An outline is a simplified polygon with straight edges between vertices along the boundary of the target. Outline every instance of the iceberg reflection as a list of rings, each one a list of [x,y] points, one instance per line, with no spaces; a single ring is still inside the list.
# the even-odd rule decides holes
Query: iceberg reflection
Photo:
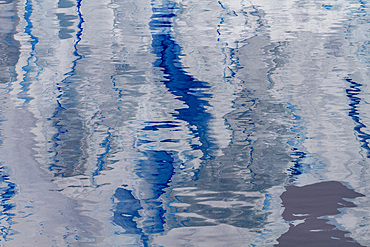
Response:
[[[1,241],[12,246],[190,246],[265,246],[319,243],[338,243],[359,246],[369,246],[368,128],[369,124],[368,49],[368,8],[366,2],[330,1],[305,2],[291,1],[273,2],[269,1],[121,0],[28,0],[20,1],[0,0],[0,202]]]

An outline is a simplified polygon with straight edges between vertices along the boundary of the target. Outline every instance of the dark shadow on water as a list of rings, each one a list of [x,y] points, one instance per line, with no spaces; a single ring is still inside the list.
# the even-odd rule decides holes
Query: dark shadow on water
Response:
[[[281,195],[282,203],[285,209],[282,215],[285,220],[290,222],[295,221],[304,220],[304,222],[297,225],[291,223],[289,230],[278,239],[279,244],[275,246],[320,246],[324,247],[353,246],[362,246],[346,235],[349,233],[338,229],[333,225],[327,222],[330,221],[322,217],[340,214],[340,208],[355,207],[355,204],[343,198],[353,199],[364,196],[345,186],[339,182],[333,181],[328,181],[304,186],[300,187],[296,186],[287,186],[285,192]]]

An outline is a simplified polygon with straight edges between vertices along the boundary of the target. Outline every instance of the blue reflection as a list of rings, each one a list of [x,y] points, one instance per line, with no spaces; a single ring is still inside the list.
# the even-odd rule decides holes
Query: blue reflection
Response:
[[[366,150],[367,154],[366,155],[367,158],[370,158],[370,148],[368,142],[369,138],[370,140],[370,135],[363,131],[368,127],[361,121],[359,114],[359,112],[358,108],[361,101],[361,98],[357,96],[361,93],[361,90],[362,84],[358,83],[354,81],[350,78],[345,78],[346,81],[350,83],[350,87],[346,90],[346,94],[350,101],[349,106],[350,106],[348,115],[352,118],[356,125],[354,129],[357,135],[358,140],[361,144],[361,147]]]
[[[134,197],[131,191],[119,187],[115,192],[114,197],[120,202],[116,203],[113,218],[113,222],[124,229],[126,234],[136,234],[140,235],[144,246],[148,246],[148,235],[164,231],[165,220],[164,215],[165,211],[162,206],[162,203],[158,200],[168,186],[169,183],[174,171],[173,165],[174,161],[169,152],[165,151],[147,151],[142,153],[146,154],[147,160],[143,161],[137,166],[136,171],[138,176],[150,184],[151,191],[140,191],[151,197],[139,200]],[[140,218],[139,210],[143,208],[142,203],[146,205],[145,211],[150,217],[144,219],[141,229],[134,220]]]
[[[82,0],[76,2],[77,16],[58,15],[61,28],[70,27],[74,23],[70,20],[78,19],[76,37],[73,54],[76,58],[72,62],[71,70],[65,74],[66,78],[56,85],[59,92],[57,99],[58,106],[53,115],[49,120],[52,120],[57,132],[52,139],[54,143],[54,152],[55,154],[53,162],[48,169],[57,176],[67,177],[79,175],[85,175],[87,155],[86,151],[87,147],[87,137],[89,133],[85,126],[85,117],[81,115],[82,106],[81,103],[81,96],[77,89],[81,80],[77,66],[79,61],[85,57],[79,53],[78,47],[83,33],[83,26],[84,20],[81,11]],[[105,137],[99,145],[104,150],[102,154],[97,154],[97,163],[95,169],[92,174],[92,181],[95,185],[95,177],[106,167],[106,160],[111,148],[110,142],[111,136],[110,128],[108,127]],[[59,1],[58,8],[67,8],[72,7],[70,1]],[[102,124],[104,117],[100,112],[96,112],[93,118],[97,118],[99,121],[96,125]],[[59,35],[60,36],[64,31],[61,29]],[[64,36],[64,38],[69,38],[69,36]]]
[[[164,74],[164,80],[161,81],[177,99],[182,101],[187,107],[175,110],[178,112],[173,114],[177,119],[185,121],[192,127],[191,130],[195,138],[199,137],[201,145],[194,145],[192,149],[201,149],[204,155],[208,155],[209,149],[211,145],[207,136],[208,123],[211,115],[205,111],[205,107],[210,105],[206,99],[212,97],[203,90],[210,87],[206,82],[199,81],[187,74],[181,66],[180,60],[181,48],[173,39],[168,29],[172,26],[172,18],[175,17],[174,11],[177,5],[171,1],[166,1],[161,5],[153,8],[153,13],[150,24],[150,29],[153,31],[152,36],[152,48],[154,53],[158,58],[154,65],[162,70]],[[155,6],[155,1],[151,4]]]
[[[201,144],[196,144],[191,147],[195,150],[200,149],[203,153],[204,157],[208,155],[211,144],[208,139],[208,122],[210,118],[210,114],[206,112],[205,107],[209,105],[206,99],[212,96],[202,91],[210,86],[206,82],[199,81],[187,74],[181,66],[180,60],[181,48],[173,39],[171,35],[172,19],[175,15],[176,3],[169,1],[159,4],[153,1],[152,6],[153,14],[151,18],[150,27],[152,31],[152,49],[157,58],[153,66],[159,68],[164,74],[163,79],[159,81],[164,84],[175,97],[178,100],[182,101],[186,107],[178,109],[172,114],[177,120],[181,120],[186,122],[190,128],[194,138],[199,138]],[[136,199],[131,192],[118,188],[115,194],[116,199],[122,194],[120,201],[125,201],[130,205],[134,205],[133,211],[127,212],[126,206],[120,206],[121,202],[117,204],[114,214],[114,223],[124,228],[127,233],[133,233],[140,234],[144,245],[147,245],[148,234],[164,232],[165,216],[164,218],[165,211],[162,204],[159,199],[169,185],[175,169],[177,152],[171,151],[144,150],[139,152],[145,156],[145,160],[139,160],[134,172],[144,181],[149,184],[147,191],[141,191],[147,198]],[[149,132],[164,129],[173,129],[179,127],[179,124],[175,121],[154,122],[150,121],[140,130]],[[144,205],[146,205],[145,210],[150,217],[143,217],[142,222],[142,226],[140,230],[133,220],[133,217],[140,217],[136,210]],[[138,140],[139,145],[151,142],[151,140]],[[161,142],[172,142],[175,140],[166,139]]]
[[[303,160],[307,155],[304,151],[300,151],[300,150],[304,150],[304,146],[303,143],[305,138],[303,132],[305,128],[303,124],[302,118],[298,115],[297,111],[301,110],[297,108],[297,106],[288,103],[289,106],[287,107],[291,112],[293,118],[293,122],[294,124],[291,130],[295,135],[292,139],[288,141],[288,143],[292,148],[292,154],[291,154],[293,158],[292,163],[293,161],[293,166],[288,169],[289,170],[291,175],[289,176],[293,177],[302,174],[303,170]]]
[[[166,79],[161,81],[169,88],[170,92],[176,96],[179,100],[183,101],[187,108],[176,109],[177,113],[173,114],[176,118],[187,122],[191,126],[197,127],[191,129],[195,138],[199,137],[201,145],[194,145],[193,149],[201,149],[205,155],[208,154],[208,149],[211,144],[207,138],[207,131],[208,127],[207,124],[210,118],[210,114],[205,111],[205,106],[209,105],[207,101],[203,98],[210,98],[210,95],[205,93],[201,90],[209,87],[206,83],[196,80],[191,76],[186,74],[184,70],[179,65],[180,47],[174,42],[169,34],[154,34],[152,46],[155,54],[159,57],[154,66],[161,68],[165,74],[164,79]]]
[[[38,59],[36,50],[35,49],[38,42],[39,44],[39,38],[33,35],[32,33],[33,25],[31,20],[31,16],[33,11],[32,5],[32,1],[31,0],[27,0],[26,4],[25,5],[25,9],[24,18],[27,24],[25,28],[25,33],[29,35],[30,39],[28,42],[31,44],[31,51],[29,56],[27,59],[27,65],[21,68],[25,71],[25,72],[23,80],[20,84],[22,90],[19,96],[20,99],[24,99],[26,104],[27,103],[34,98],[27,95],[26,94],[28,90],[29,92],[29,88],[32,80],[31,75],[35,67],[31,64],[35,64],[38,68],[38,72],[35,79],[37,80],[39,75],[42,70],[42,67],[37,64]]]
[[[83,174],[85,170],[84,165],[86,161],[86,155],[84,151],[86,144],[84,144],[84,138],[86,135],[86,131],[84,127],[84,119],[79,112],[80,105],[79,94],[76,89],[79,79],[76,70],[77,62],[84,57],[78,53],[78,45],[81,40],[81,36],[83,31],[82,24],[85,23],[80,10],[81,4],[81,0],[77,0],[77,13],[79,21],[77,26],[76,41],[74,45],[74,54],[76,58],[73,62],[71,71],[66,74],[67,76],[64,80],[56,84],[59,91],[57,98],[58,106],[50,120],[52,120],[58,132],[54,136],[52,139],[54,143],[54,153],[55,151],[54,161],[49,168],[56,176],[68,177]]]
[[[105,169],[106,165],[106,160],[111,150],[111,139],[112,135],[110,131],[110,128],[108,128],[106,138],[103,139],[102,143],[100,143],[100,147],[102,147],[104,151],[102,154],[97,155],[97,163],[96,168],[93,174],[92,175],[92,180],[95,186],[96,185],[97,187],[101,186],[95,184],[95,180],[96,176],[98,176],[101,171]]]
[[[174,167],[173,166],[174,160],[171,153],[167,151],[151,151],[149,150],[144,153],[148,159],[141,162],[138,166],[136,170],[137,175],[141,178],[145,179],[146,182],[152,185],[152,190],[153,196],[150,200],[159,198],[162,193],[163,195],[165,187],[166,189],[171,178],[173,174]],[[160,212],[156,218],[161,223],[155,223],[156,227],[154,228],[163,230],[162,223],[164,223],[163,218]]]
[[[15,196],[16,192],[16,184],[12,183],[9,179],[9,178],[6,174],[2,165],[0,168],[0,225],[0,232],[2,239],[6,241],[10,235],[12,235],[11,225],[12,221],[12,217],[15,215],[10,211],[15,207],[15,204],[11,202],[11,199]]]
[[[138,234],[142,235],[142,231],[138,227],[135,221],[134,222],[134,217],[139,217],[139,210],[143,208],[141,206],[139,200],[135,199],[131,191],[123,188],[118,188],[115,192],[114,197],[120,202],[116,203],[116,206],[114,211],[113,222],[118,225],[125,229],[127,234]]]
[[[0,75],[0,84],[4,83],[8,83],[7,87],[2,87],[3,90],[6,89],[6,94],[1,93],[0,127],[8,119],[4,116],[5,110],[8,106],[6,102],[11,98],[4,97],[10,91],[11,84],[17,80],[17,75],[15,71],[15,66],[18,61],[20,52],[19,49],[19,42],[14,39],[15,29],[18,24],[15,11],[10,11],[12,12],[10,16],[4,15],[4,11],[9,11],[8,7],[15,8],[16,3],[12,4],[13,0],[0,2]],[[9,172],[9,168],[12,164],[5,166],[0,162],[0,245],[5,246],[4,241],[6,242],[12,239],[11,236],[17,233],[11,228],[14,223],[15,211],[16,204],[12,202],[14,197],[18,193],[16,184],[12,182],[10,176],[12,172]],[[24,17],[26,21],[27,25],[25,32],[31,36],[31,41],[29,41],[33,49],[36,44],[37,38],[31,35],[32,23],[30,19],[32,8],[29,0],[26,4]],[[31,59],[34,54],[31,51],[30,56],[27,60],[27,66],[23,67],[24,71],[26,71],[24,79],[20,84],[22,90],[20,98],[28,102],[31,98],[24,95],[29,89],[29,83],[25,83],[29,72],[25,68],[30,68]],[[3,140],[6,140],[6,128],[0,128],[0,148],[4,145]],[[3,10],[2,4],[9,4]],[[4,26],[9,28],[2,29]]]

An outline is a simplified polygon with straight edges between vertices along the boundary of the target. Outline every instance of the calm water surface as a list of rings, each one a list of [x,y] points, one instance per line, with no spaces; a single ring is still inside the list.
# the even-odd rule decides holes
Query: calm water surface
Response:
[[[317,1],[141,0],[0,0],[0,246],[370,246],[370,72],[370,10],[368,1],[342,0]]]

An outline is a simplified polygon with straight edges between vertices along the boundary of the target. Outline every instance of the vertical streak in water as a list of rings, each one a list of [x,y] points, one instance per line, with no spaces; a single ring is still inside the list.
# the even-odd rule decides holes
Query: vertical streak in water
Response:
[[[211,145],[207,137],[208,123],[210,118],[210,114],[206,112],[205,107],[209,105],[205,98],[210,98],[211,96],[202,90],[209,88],[208,84],[204,82],[196,80],[192,76],[187,74],[181,66],[179,57],[181,53],[181,48],[173,39],[169,30],[172,28],[172,20],[176,15],[173,13],[176,8],[176,4],[171,1],[166,1],[159,7],[154,6],[157,2],[153,1],[153,16],[151,17],[150,28],[152,31],[153,43],[152,41],[153,52],[158,58],[154,65],[162,70],[165,75],[162,81],[174,96],[188,107],[186,108],[177,109],[177,113],[173,114],[176,118],[187,122],[192,129],[195,138],[199,138],[201,145],[194,145],[193,148],[202,150],[205,157],[210,154],[208,149]]]
[[[83,30],[82,25],[84,22],[80,8],[81,6],[82,0],[77,0],[76,8],[79,21],[77,25],[76,41],[74,44],[74,50],[73,54],[76,58],[72,63],[71,70],[64,75],[68,76],[56,85],[60,93],[57,97],[58,106],[52,117],[54,124],[58,131],[53,138],[55,151],[55,156],[53,164],[51,164],[49,169],[57,175],[66,177],[71,176],[78,175],[84,172],[83,164],[87,158],[84,156],[83,143],[85,133],[83,119],[79,114],[78,105],[79,107],[78,93],[76,89],[78,81],[76,71],[77,62],[84,57],[78,53],[78,45],[81,40]]]
[[[208,154],[208,149],[211,143],[207,139],[208,120],[210,119],[210,114],[206,112],[205,108],[209,103],[203,99],[211,96],[202,91],[209,87],[206,83],[196,80],[191,76],[186,74],[180,63],[181,48],[173,39],[171,35],[172,20],[176,15],[173,13],[176,8],[176,3],[171,1],[165,1],[160,3],[156,1],[152,1],[152,9],[153,13],[149,25],[152,32],[152,45],[153,53],[158,57],[153,66],[160,69],[164,74],[163,79],[159,81],[166,86],[176,99],[183,103],[185,107],[178,109],[172,115],[179,120],[185,121],[190,128],[194,139],[199,139],[201,144],[196,144],[192,146],[193,150],[201,150],[205,158]],[[140,160],[135,169],[137,176],[142,179],[149,185],[148,191],[141,191],[145,194],[143,199],[134,197],[132,192],[124,188],[118,188],[113,196],[119,201],[114,212],[114,222],[125,229],[126,233],[139,234],[144,246],[148,246],[149,235],[159,233],[164,231],[165,219],[165,212],[160,197],[165,193],[165,189],[168,188],[175,169],[177,152],[166,150],[153,150],[140,150],[139,152],[145,156],[145,160]],[[171,121],[161,122],[151,121],[141,131],[157,131],[161,128],[172,128],[177,126]],[[139,211],[142,207],[146,211],[146,216],[140,217]],[[135,216],[139,219],[140,225],[139,227],[133,219]],[[132,208],[127,206],[132,204]]]
[[[70,72],[66,73],[66,75],[69,75],[61,82],[67,82],[68,78],[74,75],[76,66],[78,61],[84,57],[78,53],[78,45],[81,40],[81,38],[83,30],[82,25],[84,22],[84,20],[82,16],[81,9],[80,11],[82,0],[77,0],[77,4],[76,9],[77,7],[77,13],[79,20],[79,22],[77,26],[76,41],[74,44],[74,50],[73,55],[77,57],[73,62],[72,64],[73,64]],[[60,98],[62,94],[60,94],[58,98]],[[59,101],[58,102],[60,105]]]
[[[294,138],[288,141],[289,146],[290,145],[293,152],[292,156],[296,157],[293,161],[293,165],[294,166],[289,169],[291,176],[296,176],[302,174],[303,170],[302,163],[302,159],[306,158],[306,153],[299,150],[303,150],[304,148],[303,144],[304,138],[303,132],[304,128],[302,124],[302,118],[296,113],[299,109],[298,110],[296,106],[289,104],[288,108],[291,112],[293,116],[293,126],[290,130],[296,134]]]
[[[10,202],[10,200],[16,193],[16,184],[15,184],[10,181],[9,182],[9,177],[7,176],[5,171],[4,166],[0,166],[0,206],[1,204],[0,211],[0,235],[2,239],[2,241],[0,238],[0,244],[3,240],[7,241],[8,236],[12,234],[11,227],[12,221],[12,217],[15,215],[9,211],[15,207],[15,205],[14,204]]]
[[[221,26],[224,22],[224,18],[223,17],[219,17],[220,21],[220,22],[217,26],[217,32],[219,36],[221,35],[220,28],[221,30]],[[221,7],[222,9],[226,9],[225,8],[219,0],[218,3]],[[220,38],[218,38],[217,41],[220,41]]]
[[[370,135],[362,130],[367,128],[368,127],[364,124],[363,124],[361,120],[359,115],[360,115],[358,108],[359,105],[361,101],[361,98],[357,96],[361,93],[361,88],[362,84],[358,83],[347,77],[345,80],[350,83],[350,87],[346,90],[346,95],[349,99],[350,101],[349,106],[350,106],[349,110],[348,115],[352,118],[356,125],[354,128],[355,131],[359,142],[360,142],[361,146],[366,152],[366,157],[370,159],[370,149],[368,141],[369,141],[370,137]]]
[[[166,86],[176,99],[182,101],[186,107],[180,109],[176,109],[177,112],[172,114],[176,118],[186,122],[191,129],[194,139],[199,139],[200,145],[197,144],[192,146],[193,151],[199,149],[203,152],[203,159],[210,155],[209,150],[211,144],[208,137],[208,123],[210,118],[210,114],[206,112],[205,107],[209,105],[205,99],[211,96],[203,91],[210,86],[206,83],[195,79],[190,75],[186,74],[180,62],[181,48],[174,40],[171,33],[173,18],[176,16],[174,12],[177,8],[175,2],[170,1],[166,1],[159,3],[156,1],[152,1],[152,6],[153,14],[151,18],[150,27],[152,31],[152,45],[153,51],[157,58],[153,66],[160,69],[164,74],[164,79],[160,81]],[[153,179],[153,187],[158,198],[164,191],[171,178],[173,171],[174,159],[171,152],[162,151],[151,154],[156,163],[157,168],[149,173],[145,171],[149,168],[142,168],[146,174],[154,174],[154,170],[162,171],[163,175],[161,179],[156,181]],[[158,213],[159,219],[163,217],[163,208]],[[147,166],[151,166],[148,162]]]
[[[104,169],[104,165],[105,163],[104,158],[108,155],[111,148],[110,143],[110,139],[111,135],[110,128],[111,127],[107,126],[107,136],[100,145],[100,146],[104,148],[104,152],[103,154],[99,154],[98,157],[97,161],[96,168],[92,175],[92,180],[94,184],[95,181],[95,177],[100,174],[98,173]],[[74,73],[74,70],[77,64],[78,60],[80,60],[84,57],[78,53],[78,45],[81,40],[82,32],[83,34],[83,29],[82,25],[84,22],[84,20],[81,12],[81,8],[82,0],[77,0],[77,12],[79,20],[79,22],[77,26],[78,30],[76,34],[76,39],[77,39],[74,45],[75,50],[74,51],[74,55],[78,58],[74,61],[74,65],[72,70]],[[103,114],[99,119],[101,123],[97,123],[97,124],[101,124],[104,118]],[[97,113],[93,116],[98,116],[98,111]]]
[[[73,69],[76,65],[77,61],[81,59],[83,56],[78,53],[78,44],[81,40],[81,38],[83,30],[82,25],[84,22],[84,20],[81,11],[81,6],[82,0],[77,0],[77,13],[79,18],[79,22],[77,26],[78,30],[76,36],[77,39],[74,45],[75,50],[73,54],[79,58],[74,61],[74,64]]]
[[[142,204],[150,205],[150,210],[154,211],[158,205],[153,205],[153,202],[148,202],[140,196],[135,197],[134,191],[127,188],[125,184],[115,189],[112,199],[114,205],[112,211],[112,223],[120,227],[124,230],[124,234],[133,235],[136,242],[135,246],[149,246],[149,238],[150,230],[157,230],[158,228],[154,221],[148,213],[149,210],[143,208]],[[117,109],[122,115],[121,121],[127,124],[124,119],[130,118],[130,111],[135,109],[130,108],[128,112],[123,105],[122,109],[120,102],[126,102],[130,103],[130,99],[125,98],[124,92],[130,90],[130,83],[134,83],[135,79],[125,83],[125,87],[121,87],[119,78],[125,75],[126,71],[122,71],[127,64],[120,65],[115,64],[115,72],[110,77],[112,84],[112,88],[117,94]],[[98,156],[98,165],[97,169],[93,175],[93,182],[94,180],[94,176],[98,175],[100,170],[104,169],[104,161],[111,151],[111,146],[112,132],[114,133],[116,129],[120,125],[109,125],[107,131],[107,137],[100,145],[106,149],[104,153]],[[115,14],[113,33],[115,31],[119,32],[118,28],[120,23],[121,10],[114,8]],[[146,221],[144,224],[137,223],[144,218],[150,218],[153,222]],[[113,56],[116,62],[120,56],[119,52],[114,51]],[[145,190],[141,191],[139,187],[138,189],[141,195],[147,196]],[[149,176],[143,176],[145,180],[144,182],[147,182]],[[121,232],[114,232],[118,235],[122,234]],[[118,45],[124,46],[127,44],[123,43]],[[119,1],[114,1],[114,3],[122,3]],[[140,162],[139,167],[144,166]],[[102,121],[96,124],[102,124]],[[151,198],[147,200],[156,200]],[[103,116],[98,119],[105,118]],[[145,211],[145,215],[141,214]],[[133,97],[136,95],[129,95]],[[135,69],[139,69],[136,66]],[[107,116],[109,119],[109,114]]]
[[[170,1],[166,1],[159,3],[156,1],[152,1],[152,8],[153,14],[149,25],[152,32],[152,45],[153,51],[157,58],[153,66],[160,69],[164,74],[164,79],[160,81],[166,86],[176,99],[182,101],[186,107],[180,109],[176,109],[177,113],[172,113],[174,117],[187,123],[190,128],[195,139],[199,138],[200,145],[192,145],[193,150],[201,149],[204,160],[209,154],[209,148],[211,144],[208,139],[208,123],[210,118],[210,114],[206,112],[205,107],[209,105],[205,98],[211,97],[202,90],[210,87],[204,82],[198,81],[191,76],[185,73],[180,62],[181,48],[174,40],[171,34],[173,18],[176,16],[174,12],[177,8],[175,2]],[[164,193],[164,189],[167,187],[172,175],[174,168],[174,160],[172,152],[162,151],[147,154],[152,157],[152,160],[156,162],[156,168],[148,169],[142,165],[142,175],[152,175],[153,191],[157,198]],[[164,213],[163,209],[159,208],[158,215],[158,219],[164,223]],[[153,176],[156,171],[164,174],[157,179]],[[150,166],[149,162],[146,166]]]
[[[105,126],[107,127],[106,135],[107,134],[106,138],[100,143],[100,146],[103,148],[104,152],[105,153],[99,154],[97,156],[97,161],[96,168],[92,175],[92,181],[94,185],[94,186],[98,187],[101,185],[96,184],[95,181],[95,177],[98,176],[101,171],[103,171],[105,166],[104,165],[106,161],[105,160],[108,156],[110,152],[111,148],[111,140],[110,140],[112,136],[111,129],[109,126]],[[99,119],[104,119],[104,116],[103,116]],[[103,120],[100,121],[103,122]],[[97,123],[100,124],[102,123]]]
[[[25,9],[24,18],[27,23],[27,26],[25,28],[25,33],[29,34],[30,40],[28,41],[31,45],[31,50],[30,55],[27,60],[27,65],[22,68],[25,72],[23,79],[23,80],[20,84],[22,88],[22,90],[19,94],[19,98],[25,100],[25,103],[27,103],[34,98],[29,96],[24,95],[29,89],[29,87],[31,83],[32,77],[31,79],[31,74],[33,67],[31,64],[33,62],[38,68],[39,66],[39,70],[35,78],[37,80],[39,74],[42,70],[42,67],[37,64],[38,59],[36,55],[37,53],[35,49],[37,44],[39,41],[38,37],[37,37],[32,34],[33,24],[31,20],[31,16],[33,11],[32,5],[32,1],[31,0],[27,0],[25,7]]]
[[[15,65],[17,64],[19,57],[19,45],[18,41],[14,39],[16,25],[18,24],[16,20],[17,14],[15,11],[15,4],[4,2],[6,3],[0,3],[0,7],[5,6],[0,12],[0,16],[2,20],[1,24],[10,27],[9,32],[0,33],[0,40],[7,42],[5,46],[0,45],[0,56],[3,61],[0,61],[0,66],[5,69],[0,68],[0,84],[5,83],[1,85],[0,99],[0,125],[5,120],[2,115],[6,111],[9,92],[11,91],[11,85],[16,79],[17,75],[15,71]],[[17,205],[11,201],[17,192],[17,185],[10,180],[9,175],[8,168],[0,162],[0,242],[2,246],[6,241],[10,240],[11,235],[16,234],[12,228],[14,214],[11,210]],[[0,147],[3,146],[3,142],[2,138],[4,138],[1,127],[0,132]],[[3,16],[7,11],[11,11],[12,15],[8,18]],[[5,77],[3,82],[3,72],[8,72],[10,77]]]
[[[290,129],[291,132],[294,133],[294,137],[287,141],[287,143],[291,148],[292,153],[291,155],[293,159],[292,160],[293,165],[288,169],[289,173],[289,177],[292,178],[296,177],[304,172],[304,166],[309,167],[309,164],[305,164],[304,160],[309,154],[305,152],[304,141],[306,139],[305,134],[304,120],[298,113],[300,110],[297,105],[293,105],[287,101],[287,107],[292,117],[292,126]],[[273,87],[274,83],[272,76],[277,69],[280,65],[277,59],[278,54],[280,49],[282,48],[282,44],[279,42],[273,50],[275,57],[272,62],[276,65],[268,71],[268,80],[270,83],[270,87]]]

